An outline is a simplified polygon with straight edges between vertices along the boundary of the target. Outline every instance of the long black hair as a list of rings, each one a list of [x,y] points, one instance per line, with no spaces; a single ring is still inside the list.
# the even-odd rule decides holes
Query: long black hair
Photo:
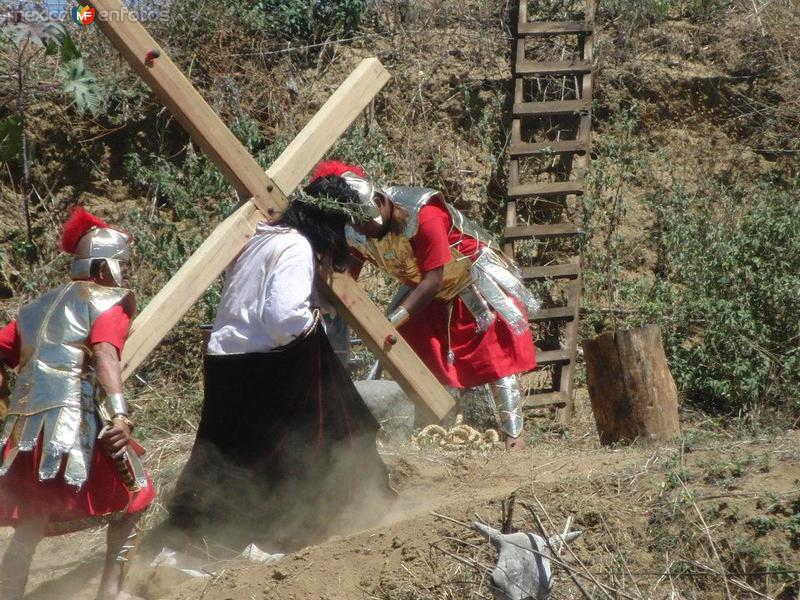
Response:
[[[304,200],[297,199],[292,201],[289,207],[283,214],[279,222],[296,229],[308,239],[314,251],[319,254],[330,254],[334,270],[341,272],[347,270],[349,262],[349,251],[345,234],[345,226],[351,221],[346,213],[324,208]],[[309,196],[329,198],[343,204],[358,202],[358,196],[341,177],[327,176],[318,179],[307,186],[304,190]]]

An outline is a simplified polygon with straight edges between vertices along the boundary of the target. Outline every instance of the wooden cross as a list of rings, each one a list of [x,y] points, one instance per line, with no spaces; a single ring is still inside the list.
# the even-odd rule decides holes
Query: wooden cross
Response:
[[[265,217],[273,220],[288,204],[287,197],[389,80],[389,74],[376,58],[366,59],[358,66],[265,173],[258,164],[197,91],[120,0],[92,0],[98,26],[243,198],[249,199],[219,225],[134,321],[122,357],[124,378],[129,376],[235,257],[252,234],[257,222]],[[349,275],[335,273],[323,290],[350,325],[387,367],[397,381],[428,418],[439,421],[454,407],[454,401],[418,357]]]

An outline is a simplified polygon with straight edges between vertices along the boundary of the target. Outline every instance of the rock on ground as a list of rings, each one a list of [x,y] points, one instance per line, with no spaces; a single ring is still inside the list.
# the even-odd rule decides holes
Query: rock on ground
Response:
[[[415,418],[415,408],[413,403],[401,388],[397,382],[388,380],[365,380],[355,382],[356,387],[370,410],[375,417],[381,424],[383,433],[386,438],[394,440],[404,438],[410,438],[414,428]]]

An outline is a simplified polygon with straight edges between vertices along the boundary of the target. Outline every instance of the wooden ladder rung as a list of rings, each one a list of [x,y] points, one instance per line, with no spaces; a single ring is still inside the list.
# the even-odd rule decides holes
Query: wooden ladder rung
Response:
[[[545,407],[549,406],[558,407],[563,407],[567,404],[564,398],[564,393],[556,391],[558,392],[534,393],[530,393],[526,395],[523,403],[524,407],[528,408]]]
[[[510,198],[519,198],[541,196],[548,196],[566,194],[583,194],[584,190],[584,182],[581,178],[575,180],[515,185],[509,187],[507,194]]]
[[[578,264],[572,263],[567,263],[563,264],[549,265],[544,266],[526,267],[521,268],[521,275],[524,280],[533,280],[551,278],[565,278],[570,279],[578,277],[580,273],[580,268]]]
[[[590,110],[590,101],[586,99],[578,100],[549,101],[545,102],[525,102],[515,103],[513,107],[513,112],[514,116],[535,116],[566,115],[586,113]]]
[[[525,75],[545,75],[568,74],[579,74],[591,72],[592,67],[591,62],[584,60],[579,60],[571,62],[551,61],[539,61],[523,60],[516,63],[514,68],[516,76]]]
[[[582,140],[568,140],[566,141],[559,141],[532,143],[518,143],[510,145],[510,153],[511,157],[539,154],[582,152],[588,151],[588,143]]]
[[[506,213],[507,226],[504,232],[504,247],[509,254],[515,254],[515,245],[526,239],[544,239],[579,235],[582,229],[575,223],[519,224],[517,210],[520,201],[537,205],[562,201],[562,197],[582,195],[585,190],[584,177],[589,161],[592,108],[593,35],[594,4],[588,1],[585,13],[573,15],[572,20],[552,21],[528,21],[528,0],[519,3],[514,73],[514,91]],[[538,365],[545,368],[536,375],[551,375],[545,388],[538,385],[538,377],[532,379],[533,389],[524,389],[524,404],[525,408],[564,409],[559,415],[560,422],[565,423],[570,413],[578,331],[581,273],[579,257],[574,257],[575,262],[523,267],[519,270],[524,281],[559,279],[567,295],[566,306],[549,306],[529,315],[530,323],[555,322],[564,335],[563,347],[536,351]],[[571,36],[566,41],[573,42],[579,53],[575,58],[567,57],[563,60],[540,60],[526,53],[526,36]],[[528,95],[526,80],[546,77],[575,80],[579,98],[570,100],[532,101],[545,99]],[[572,160],[569,175],[560,177],[561,181],[532,181],[534,177],[520,177],[520,173],[529,172],[524,163],[542,162],[524,158],[556,155],[563,155]],[[579,134],[572,140],[522,140],[527,125],[552,125],[577,122]],[[539,177],[547,179],[544,172]]]
[[[556,350],[541,351],[537,350],[536,355],[537,361],[537,365],[540,366],[559,363],[566,363],[570,362],[569,353],[564,349],[560,349]]]
[[[523,226],[506,227],[504,234],[504,240],[522,239],[529,238],[545,238],[576,235],[580,233],[580,228],[576,225],[572,223],[559,223],[555,224],[542,224]]]
[[[575,308],[570,306],[565,306],[561,307],[554,307],[540,310],[528,316],[530,321],[555,320],[571,320],[575,318],[576,314]]]
[[[540,21],[534,22],[518,23],[518,35],[523,36],[542,36],[566,34],[573,34],[588,33],[592,31],[591,25],[585,21]]]

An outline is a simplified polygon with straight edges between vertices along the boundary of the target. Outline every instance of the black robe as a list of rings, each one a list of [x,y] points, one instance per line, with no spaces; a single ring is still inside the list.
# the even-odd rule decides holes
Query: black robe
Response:
[[[384,513],[394,494],[388,484],[387,470],[376,449],[375,438],[379,425],[366,406],[334,352],[321,325],[309,335],[273,352],[206,356],[204,405],[194,447],[169,504],[170,524],[194,538],[236,549],[253,542],[268,550],[290,550],[349,528],[368,525]]]

